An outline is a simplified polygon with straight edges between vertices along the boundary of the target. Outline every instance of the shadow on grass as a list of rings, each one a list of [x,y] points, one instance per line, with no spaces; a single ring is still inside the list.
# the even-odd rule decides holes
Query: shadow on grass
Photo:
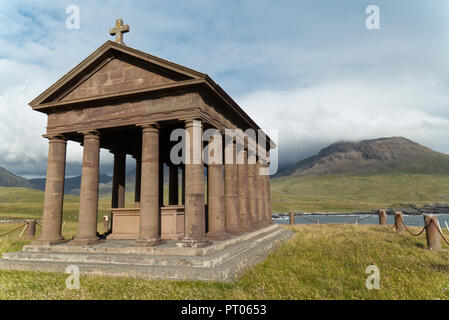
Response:
[[[421,249],[427,249],[426,246],[425,246],[421,243],[417,242],[416,241],[413,245]]]

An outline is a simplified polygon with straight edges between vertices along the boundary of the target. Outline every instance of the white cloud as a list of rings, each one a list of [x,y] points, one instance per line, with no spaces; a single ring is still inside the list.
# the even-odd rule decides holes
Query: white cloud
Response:
[[[263,127],[279,129],[279,148],[281,165],[298,161],[315,153],[319,148],[340,140],[358,140],[392,136],[404,136],[413,140],[442,152],[449,152],[449,116],[447,112],[449,105],[449,96],[438,87],[435,79],[404,79],[396,78],[389,81],[376,82],[356,81],[340,81],[287,91],[263,91],[244,96],[238,100],[240,104],[247,107],[248,113]]]

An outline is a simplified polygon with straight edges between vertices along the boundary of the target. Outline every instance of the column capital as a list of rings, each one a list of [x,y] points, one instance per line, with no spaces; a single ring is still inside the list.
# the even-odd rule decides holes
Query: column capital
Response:
[[[187,119],[183,119],[186,128],[191,127],[193,127],[195,123],[199,123],[201,126],[202,128],[203,122],[201,118],[189,118]]]
[[[67,142],[67,138],[64,135],[60,134],[44,134],[43,137],[48,139],[50,143],[51,142],[58,142],[65,143]]]
[[[88,130],[84,131],[82,131],[78,132],[81,133],[85,138],[96,139],[100,139],[100,135],[99,131],[95,130]]]
[[[144,123],[139,125],[142,129],[142,133],[149,132],[153,132],[158,133],[159,131],[160,126],[159,125],[157,122],[147,122],[149,123]]]

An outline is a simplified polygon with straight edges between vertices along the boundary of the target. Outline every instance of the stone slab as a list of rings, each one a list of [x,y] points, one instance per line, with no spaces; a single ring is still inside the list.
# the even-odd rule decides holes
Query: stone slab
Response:
[[[46,246],[27,245],[22,252],[16,252],[4,253],[0,263],[0,269],[6,270],[10,269],[17,270],[52,272],[65,272],[68,265],[77,265],[82,274],[139,278],[155,280],[161,279],[172,280],[203,280],[232,281],[249,267],[263,260],[280,243],[291,238],[294,232],[284,227],[274,225],[224,241],[215,241],[209,248],[177,248],[175,242],[164,244],[155,248],[139,248],[127,247],[125,240],[112,242],[108,241],[94,246],[74,247],[66,245]]]

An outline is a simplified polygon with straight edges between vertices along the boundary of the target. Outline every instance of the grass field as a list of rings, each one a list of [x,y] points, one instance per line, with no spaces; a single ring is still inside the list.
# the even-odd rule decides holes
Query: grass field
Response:
[[[0,271],[0,299],[445,299],[449,298],[449,250],[434,252],[425,249],[425,235],[415,238],[406,234],[398,235],[393,230],[377,226],[347,225],[304,225],[295,227],[296,235],[292,241],[283,245],[263,263],[249,270],[236,283],[145,281],[140,280],[86,276],[81,276],[81,290],[65,290],[65,280],[68,275],[28,272]],[[401,203],[423,204],[449,201],[449,176],[395,174],[391,175],[361,176],[343,176],[333,175],[292,179],[278,178],[272,180],[272,202],[273,212],[286,212],[290,210],[319,212],[328,211],[357,211],[385,207],[396,208]],[[41,218],[44,196],[42,191],[18,188],[0,188],[0,217],[27,218]],[[79,196],[66,196],[64,204],[64,237],[71,238],[76,232]],[[366,290],[365,285],[365,268],[371,264],[376,264],[381,270],[381,290]],[[18,239],[21,229],[0,239],[0,252],[19,250],[29,241]],[[109,214],[110,196],[101,196],[99,202],[99,221],[104,214]],[[0,224],[0,235],[20,225],[17,224]],[[132,206],[133,194],[127,193],[127,206]]]
[[[275,178],[271,180],[272,200],[272,212],[279,213],[294,210],[298,212],[336,212],[367,211],[378,208],[401,208],[400,204],[409,203],[421,205],[429,203],[449,203],[449,175],[388,174],[381,175],[331,175],[296,178]],[[14,217],[41,218],[44,196],[42,191],[22,188],[0,188],[0,217]],[[64,220],[68,222],[77,222],[79,196],[67,195],[64,202]],[[99,220],[104,215],[109,214],[110,200],[110,195],[102,195],[99,200]],[[127,206],[133,206],[134,193],[128,192],[126,196]],[[165,196],[169,192],[164,192]]]
[[[207,299],[449,299],[449,249],[437,252],[424,249],[426,245],[424,235],[415,238],[407,234],[396,234],[393,229],[376,226],[348,225],[302,225],[293,227],[296,233],[294,239],[284,244],[265,261],[249,270],[236,283],[151,281],[91,276],[81,276],[79,290],[66,290],[65,281],[68,275],[30,272],[0,271],[0,299]],[[380,268],[380,289],[367,290],[365,286],[367,266],[374,264]],[[19,250],[26,241],[16,241],[17,233],[10,238],[0,240],[0,252]]]
[[[380,175],[331,175],[295,178],[275,178],[271,180],[272,200],[272,212],[286,212],[293,210],[300,212],[344,212],[367,211],[378,208],[390,208],[401,209],[400,203],[409,203],[421,205],[429,203],[449,203],[449,175],[390,174]]]

